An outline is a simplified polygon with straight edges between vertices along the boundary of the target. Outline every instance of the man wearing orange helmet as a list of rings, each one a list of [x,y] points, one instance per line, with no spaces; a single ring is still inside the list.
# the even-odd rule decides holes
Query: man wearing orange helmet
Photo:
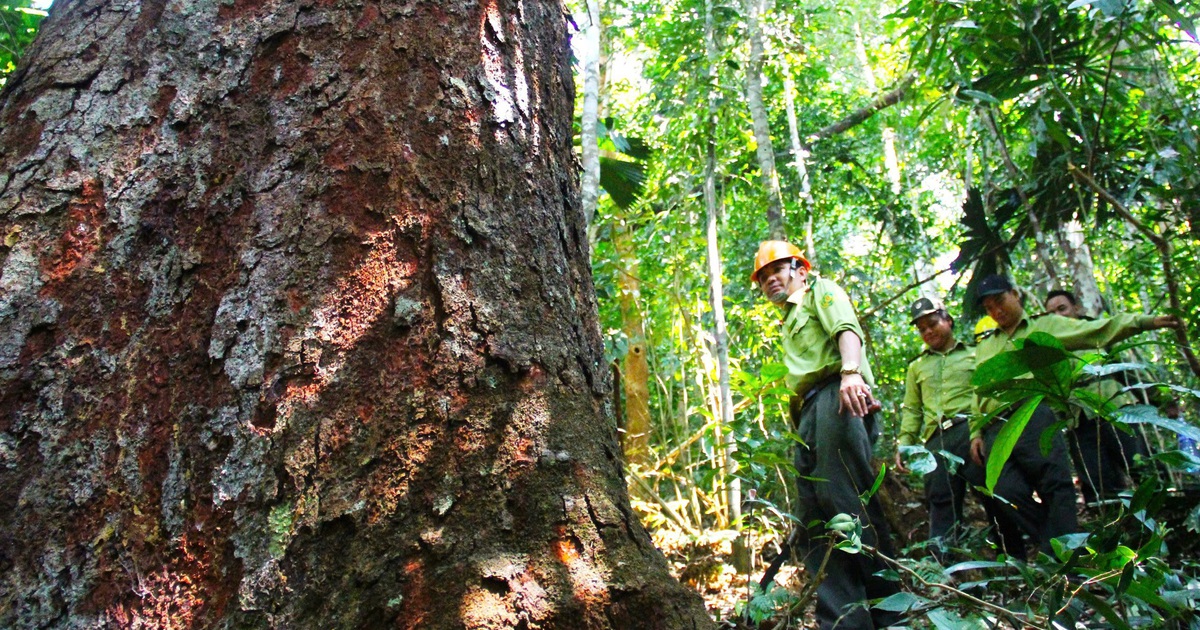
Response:
[[[876,475],[871,463],[872,447],[880,429],[876,420],[878,405],[872,394],[874,379],[864,351],[862,330],[848,296],[834,281],[810,277],[811,265],[794,245],[781,241],[767,241],[760,244],[751,278],[772,303],[784,311],[782,342],[788,385],[792,390],[791,419],[802,442],[796,449],[798,534],[797,546],[811,575],[816,575],[828,545],[817,538],[824,535],[826,521],[841,513],[855,517],[862,525],[862,543],[894,556],[888,526],[877,498],[872,496],[865,507],[859,496],[872,489]],[[864,602],[899,592],[895,583],[875,575],[887,566],[873,554],[856,554],[833,551],[825,568],[826,577],[817,590],[817,614],[822,630],[837,627],[852,629],[886,627],[897,620],[896,614],[867,608]]]

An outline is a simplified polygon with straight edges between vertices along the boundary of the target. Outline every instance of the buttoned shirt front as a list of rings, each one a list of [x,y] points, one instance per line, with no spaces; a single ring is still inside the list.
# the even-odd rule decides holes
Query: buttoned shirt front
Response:
[[[842,359],[837,342],[838,334],[847,331],[854,332],[861,341],[865,338],[849,297],[837,284],[827,279],[810,277],[809,285],[792,293],[787,300],[787,308],[782,327],[782,344],[784,351],[784,362],[789,371],[786,380],[788,387],[801,396],[823,380],[840,372]],[[864,341],[859,369],[864,380],[872,388],[875,384],[872,371],[866,359],[866,350]]]
[[[970,381],[975,365],[976,351],[957,340],[952,348],[944,353],[928,348],[909,364],[906,374],[906,386],[898,442],[902,447],[927,442],[941,424],[957,416],[971,414],[975,396]]]

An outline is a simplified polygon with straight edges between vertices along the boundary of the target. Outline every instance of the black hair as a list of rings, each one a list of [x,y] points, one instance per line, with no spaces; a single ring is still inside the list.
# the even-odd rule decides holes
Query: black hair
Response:
[[[1078,306],[1078,301],[1074,293],[1068,290],[1057,289],[1048,292],[1044,302],[1048,302],[1055,297],[1065,297],[1070,302],[1072,306]]]

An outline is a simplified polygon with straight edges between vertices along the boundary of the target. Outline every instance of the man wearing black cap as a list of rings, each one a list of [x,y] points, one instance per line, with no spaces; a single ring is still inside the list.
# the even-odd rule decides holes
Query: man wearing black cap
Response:
[[[1055,423],[1055,417],[1049,406],[1042,404],[1034,412],[1003,468],[994,491],[1009,502],[1004,506],[1009,516],[1039,541],[1042,550],[1051,553],[1050,539],[1078,531],[1075,490],[1072,482],[1065,441],[1060,431],[1053,434],[1049,452],[1043,454],[1039,442],[1043,433]],[[1032,318],[1026,314],[1017,291],[1005,276],[993,275],[984,278],[979,285],[977,300],[997,323],[999,327],[982,339],[976,349],[977,366],[1002,353],[1015,349],[1014,341],[1025,338],[1036,331],[1055,336],[1068,350],[1102,347],[1148,330],[1180,326],[1180,320],[1173,316],[1122,315],[1088,321],[1047,314]],[[995,416],[1005,406],[998,399],[976,395],[980,422],[972,428],[971,454],[974,461],[982,466],[1003,424],[994,420],[1005,418],[1016,406]],[[1041,502],[1035,502],[1028,492],[1030,487],[1036,490]]]

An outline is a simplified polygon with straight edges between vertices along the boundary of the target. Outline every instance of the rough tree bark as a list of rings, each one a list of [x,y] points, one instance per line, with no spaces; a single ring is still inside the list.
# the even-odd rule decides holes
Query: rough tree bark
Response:
[[[627,504],[601,346],[571,139],[572,90],[563,9],[558,2],[448,0],[436,3],[299,0],[59,0],[24,68],[9,82],[0,111],[0,433],[0,627],[150,627],[649,628],[711,627],[698,598],[675,583]]]

